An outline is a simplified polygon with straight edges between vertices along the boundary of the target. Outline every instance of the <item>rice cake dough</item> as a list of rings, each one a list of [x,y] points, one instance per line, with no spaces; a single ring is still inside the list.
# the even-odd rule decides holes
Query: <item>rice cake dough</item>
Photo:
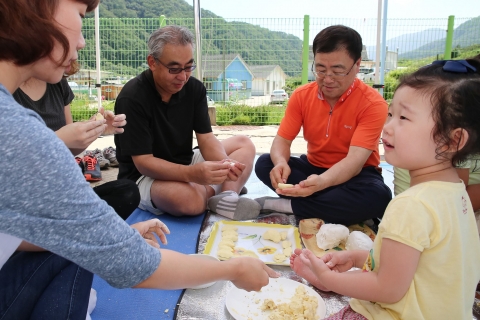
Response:
[[[279,231],[273,229],[269,229],[264,233],[262,237],[266,240],[270,240],[276,243],[279,243],[281,240],[281,236]]]

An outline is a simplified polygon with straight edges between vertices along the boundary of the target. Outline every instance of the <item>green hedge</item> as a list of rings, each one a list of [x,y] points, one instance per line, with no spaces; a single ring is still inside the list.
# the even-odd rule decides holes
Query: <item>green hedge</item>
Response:
[[[91,100],[83,100],[75,98],[72,102],[70,106],[72,116],[74,122],[87,120],[91,118],[97,111],[98,105],[97,101]],[[105,110],[111,110],[113,113],[114,107],[114,101],[103,101],[102,104]]]
[[[285,105],[275,106],[259,106],[255,107],[243,105],[235,105],[231,106],[216,106],[216,121],[217,125],[255,125],[259,126],[264,125],[278,125],[283,118],[286,106]]]

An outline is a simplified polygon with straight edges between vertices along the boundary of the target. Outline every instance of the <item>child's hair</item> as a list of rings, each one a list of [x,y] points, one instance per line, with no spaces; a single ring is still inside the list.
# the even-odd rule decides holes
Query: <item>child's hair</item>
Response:
[[[67,39],[59,28],[58,24],[54,20],[54,16],[58,6],[59,0],[0,0],[0,61],[10,61],[17,65],[22,66],[27,65],[50,55],[55,45],[56,40],[63,47],[64,53],[61,63],[62,63],[69,51],[69,44]],[[100,0],[73,0],[87,5],[87,13],[96,8]]]
[[[447,147],[454,147],[454,137],[450,136],[452,129],[461,128],[468,132],[468,139],[463,148],[457,149],[451,160],[451,164],[455,166],[466,160],[469,154],[480,153],[480,54],[472,58],[464,60],[449,60],[437,61],[401,78],[400,83],[397,89],[406,86],[419,91],[426,95],[430,95],[430,101],[432,105],[432,117],[435,123],[432,133],[433,138],[437,146],[436,152],[438,158],[446,158]]]

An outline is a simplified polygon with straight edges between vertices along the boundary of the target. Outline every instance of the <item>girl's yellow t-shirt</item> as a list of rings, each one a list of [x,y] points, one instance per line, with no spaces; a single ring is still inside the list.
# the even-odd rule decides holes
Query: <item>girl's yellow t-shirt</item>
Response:
[[[370,319],[472,319],[472,308],[476,286],[480,279],[480,243],[472,206],[462,182],[454,183],[432,181],[413,186],[394,198],[387,207],[371,252],[368,266],[372,272],[377,272],[381,266],[380,249],[384,238],[386,238],[403,243],[421,252],[419,263],[410,287],[402,299],[396,303],[390,304],[351,299],[350,304],[352,309]]]

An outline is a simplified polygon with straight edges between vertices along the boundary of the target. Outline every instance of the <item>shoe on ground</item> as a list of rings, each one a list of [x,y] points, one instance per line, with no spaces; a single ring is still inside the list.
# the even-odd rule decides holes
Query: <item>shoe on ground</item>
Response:
[[[105,169],[109,167],[110,165],[110,161],[106,159],[103,155],[103,151],[97,148],[98,149],[93,150],[89,150],[85,151],[85,155],[87,155],[92,156],[96,158],[100,166],[100,169]]]
[[[95,289],[91,288],[91,290],[88,304],[87,311],[86,320],[91,320],[91,314],[95,308],[97,303],[97,293]]]
[[[116,154],[116,149],[110,146],[110,147],[103,149],[103,153],[102,151],[104,158],[105,158],[110,162],[110,166],[114,167],[118,167],[119,166],[119,162],[117,161]]]
[[[82,159],[83,158],[76,156],[78,157],[75,157],[76,162],[80,168],[82,173],[84,172],[84,165]]]
[[[95,156],[87,155],[85,155],[82,160],[85,168],[84,171],[84,176],[87,181],[98,181],[102,180],[101,172],[100,170],[100,166]]]

